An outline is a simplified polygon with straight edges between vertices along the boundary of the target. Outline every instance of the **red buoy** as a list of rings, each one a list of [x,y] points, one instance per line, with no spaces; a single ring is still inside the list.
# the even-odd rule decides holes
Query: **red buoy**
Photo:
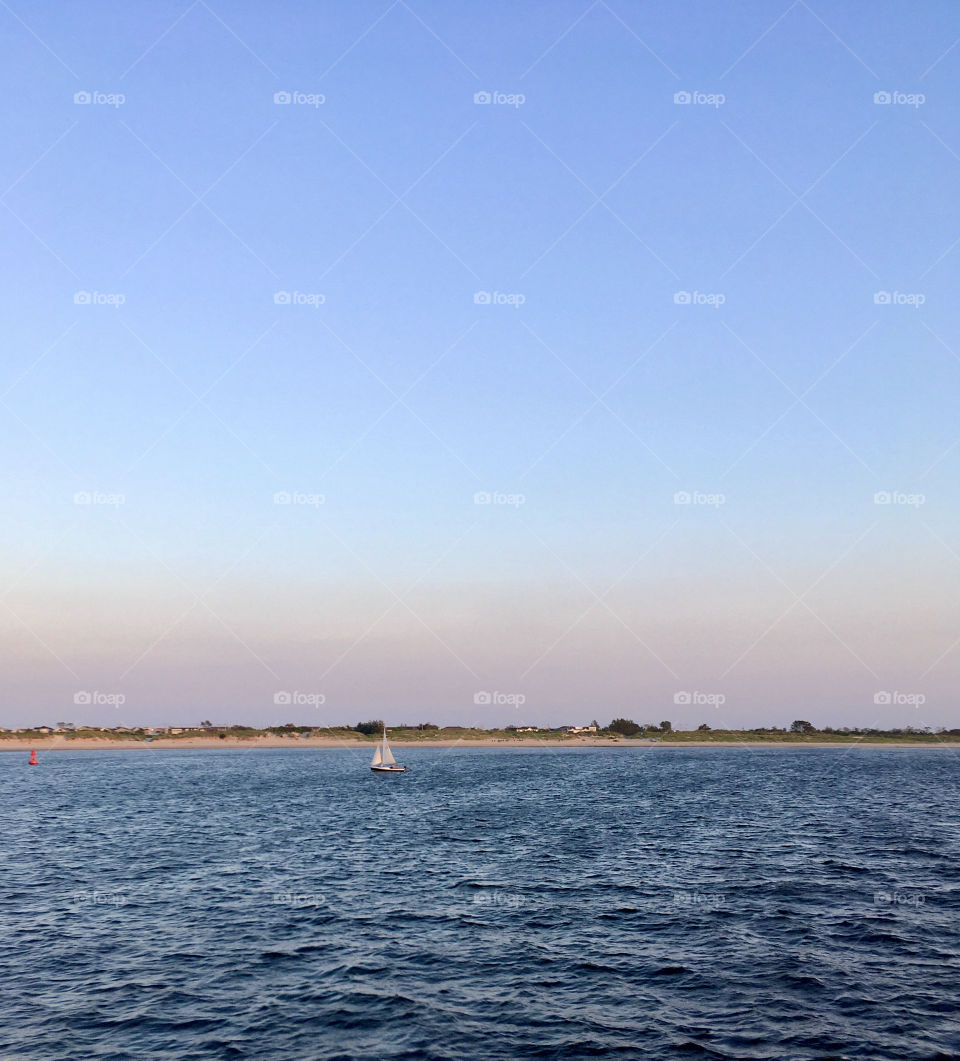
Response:
[[[36,755],[36,750],[31,750],[31,757],[29,761],[28,765],[38,765],[38,761]]]

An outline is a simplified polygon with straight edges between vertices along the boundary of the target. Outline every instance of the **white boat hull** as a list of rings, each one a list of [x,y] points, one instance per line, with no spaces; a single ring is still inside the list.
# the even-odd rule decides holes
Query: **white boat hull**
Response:
[[[386,730],[384,726],[382,740],[376,748],[370,765],[371,771],[385,773],[398,773],[405,772],[405,767],[397,763],[387,741]]]

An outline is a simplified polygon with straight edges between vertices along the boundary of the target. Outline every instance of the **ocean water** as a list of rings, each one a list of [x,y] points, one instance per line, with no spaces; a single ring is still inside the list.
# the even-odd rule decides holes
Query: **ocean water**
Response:
[[[0,753],[4,851],[0,872],[0,1059],[171,1059],[827,1058],[940,1059],[960,1057],[957,993],[960,982],[959,755],[947,749],[708,749],[472,750],[398,749],[411,770],[403,776],[374,776],[364,750],[40,752],[40,767],[27,768],[26,753]]]

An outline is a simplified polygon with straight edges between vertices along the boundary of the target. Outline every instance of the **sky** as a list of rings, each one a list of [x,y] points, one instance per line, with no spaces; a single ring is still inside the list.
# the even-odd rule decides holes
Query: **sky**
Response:
[[[0,724],[312,723],[564,724],[623,717],[681,725],[958,726],[960,535],[960,314],[955,294],[960,243],[960,10],[945,1],[651,5],[619,0],[529,2],[179,3],[11,3],[0,10],[2,303],[0,594]]]

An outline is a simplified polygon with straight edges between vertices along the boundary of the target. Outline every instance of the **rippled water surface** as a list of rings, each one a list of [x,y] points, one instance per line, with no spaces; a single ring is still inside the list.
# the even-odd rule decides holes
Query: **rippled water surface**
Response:
[[[958,754],[947,749],[621,749],[589,750],[402,750],[408,774],[378,777],[367,770],[368,753],[350,750],[41,752],[41,766],[28,769],[24,753],[0,753],[3,818],[0,1058],[135,1058],[847,1058],[926,1059],[959,1057],[960,912]]]

